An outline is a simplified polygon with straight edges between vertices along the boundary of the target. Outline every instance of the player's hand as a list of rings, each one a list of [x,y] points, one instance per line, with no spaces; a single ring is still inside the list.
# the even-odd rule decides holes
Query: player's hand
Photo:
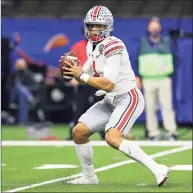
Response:
[[[70,67],[64,67],[62,68],[68,71],[63,73],[66,75],[71,75],[75,78],[79,78],[82,73],[82,69],[79,65],[77,66],[74,60],[70,60],[71,62],[66,61],[66,64]]]

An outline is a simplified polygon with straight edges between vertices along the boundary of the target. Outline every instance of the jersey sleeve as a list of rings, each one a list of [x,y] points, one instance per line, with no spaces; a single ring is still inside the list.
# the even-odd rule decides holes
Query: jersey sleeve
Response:
[[[114,55],[121,54],[125,47],[123,42],[121,40],[117,39],[110,41],[108,41],[104,47],[104,54],[105,58],[108,58]]]
[[[104,75],[102,75],[110,81],[114,83],[116,83],[117,77],[118,75],[121,62],[121,55],[119,54],[115,55],[111,55],[113,56],[107,58],[106,61],[104,68]]]

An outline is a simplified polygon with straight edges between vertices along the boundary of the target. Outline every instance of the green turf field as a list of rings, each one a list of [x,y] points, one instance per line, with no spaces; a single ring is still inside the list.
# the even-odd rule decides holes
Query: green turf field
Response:
[[[156,182],[154,177],[147,169],[135,162],[130,161],[126,156],[115,150],[107,146],[94,146],[94,163],[100,183],[97,185],[73,185],[65,184],[68,178],[78,177],[81,171],[80,165],[73,146],[36,146],[14,146],[2,146],[2,164],[6,164],[2,166],[2,191],[21,192],[192,192],[192,170],[171,170],[169,179],[165,186],[161,187],[156,186]],[[153,155],[155,160],[160,163],[165,164],[170,167],[178,165],[192,165],[192,150],[191,145],[184,145],[182,144],[178,146],[145,146],[141,147],[150,155]],[[2,137],[3,141],[9,140],[13,142],[13,144],[20,140],[24,140],[28,143],[25,132],[25,128],[18,127],[2,126]],[[64,140],[68,135],[67,125],[55,125],[52,134]],[[46,169],[42,170],[33,168],[47,164],[68,164],[76,166],[75,168]],[[191,130],[182,129],[179,131],[180,135],[180,140],[192,141],[192,134]],[[132,129],[132,134],[137,137],[138,140],[144,140],[143,137],[144,133],[141,124]],[[97,133],[92,139],[96,140],[100,139]]]
[[[7,126],[2,126],[2,139],[5,140],[27,140],[26,131],[23,127],[19,126],[9,126],[5,125]],[[69,126],[64,124],[55,124],[57,125],[53,125],[52,132],[53,135],[59,137],[57,138],[63,139],[67,138],[69,134]],[[145,128],[143,124],[137,124],[135,125],[134,125],[129,134],[135,136],[136,140],[144,140],[144,138]],[[192,140],[192,130],[193,129],[184,127],[185,128],[179,128],[178,132],[179,136],[179,140]],[[90,138],[96,140],[100,140],[100,136],[97,134],[95,134]],[[162,133],[166,133],[166,131],[162,129],[161,131]]]

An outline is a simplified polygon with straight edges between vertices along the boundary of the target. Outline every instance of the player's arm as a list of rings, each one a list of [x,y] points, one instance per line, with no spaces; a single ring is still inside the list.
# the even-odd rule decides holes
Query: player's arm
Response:
[[[70,71],[64,73],[72,75],[78,80],[81,80],[90,85],[101,90],[103,90],[109,92],[113,90],[117,77],[121,60],[121,54],[124,48],[124,47],[122,44],[118,46],[111,46],[107,49],[105,50],[105,54],[104,54],[106,58],[105,62],[104,71],[104,76],[102,77],[94,77],[89,75],[84,69],[85,68],[82,69],[79,67],[69,64],[70,68],[65,70]],[[89,67],[92,68],[91,63]]]
[[[104,77],[94,77],[85,72],[83,68],[82,70],[77,71],[76,75],[75,73],[73,74],[69,72],[66,72],[66,74],[70,74],[73,75],[76,80],[81,84],[89,84],[89,85],[99,89],[104,90],[108,92],[112,90],[114,87],[114,83],[113,83],[106,78]],[[73,68],[72,66],[71,70]],[[70,71],[69,68],[68,70]]]
[[[104,67],[103,77],[91,77],[84,73],[79,77],[84,80],[90,85],[104,91],[108,92],[112,91],[115,85],[116,79],[117,81],[117,76],[118,74],[121,61],[121,54],[125,47],[122,41],[117,39],[106,43],[104,47],[105,64]]]
[[[87,82],[87,84],[91,85],[92,86],[101,90],[103,90],[109,92],[114,88],[114,83],[113,83],[106,78],[104,77],[94,77],[90,76]]]
[[[106,58],[106,62],[104,68],[104,76],[102,77],[89,77],[87,84],[88,84],[99,89],[109,92],[112,91],[115,85],[116,79],[117,81],[117,76],[119,71],[121,56],[119,53],[108,58]]]
[[[124,46],[122,42],[120,41],[115,41],[110,43],[109,43],[105,46],[106,48],[104,49],[105,63],[103,75],[103,77],[89,77],[86,75],[81,75],[82,78],[86,80],[88,84],[101,90],[107,91],[108,92],[112,91],[115,85],[116,79],[117,81],[117,76],[118,74],[121,61],[121,54],[124,48]]]
[[[113,83],[106,78],[104,77],[94,77],[89,75],[89,74],[83,72],[81,73],[79,78],[76,78],[77,81],[80,81],[84,83],[85,84],[89,84],[89,85],[102,90],[109,92],[114,88],[114,83]]]
[[[109,92],[114,88],[117,76],[119,70],[120,62],[120,54],[117,54],[105,59],[107,60],[106,61],[104,68],[104,77],[94,77],[85,72],[85,68],[81,69],[81,67],[73,65],[69,63],[67,64],[71,67],[65,69],[69,72],[65,72],[65,74],[69,74],[74,76],[75,77],[77,81],[81,81],[101,90],[103,90]],[[86,67],[86,65],[83,66]]]
[[[89,78],[87,83],[95,87],[108,92],[112,91],[114,87],[116,82],[119,69],[121,62],[121,56],[122,52],[124,49],[124,45],[122,41],[119,40],[117,41],[118,40],[109,42],[105,45],[104,51],[105,61],[103,76],[104,77],[91,77]]]

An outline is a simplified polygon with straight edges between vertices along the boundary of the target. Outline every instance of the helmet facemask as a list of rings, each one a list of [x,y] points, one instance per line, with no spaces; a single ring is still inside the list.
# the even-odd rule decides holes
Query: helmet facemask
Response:
[[[106,35],[106,26],[104,25],[98,24],[88,24],[88,23],[84,25],[85,33],[86,38],[90,41],[91,41],[92,44],[96,44],[101,41],[105,39],[106,38],[105,33]],[[101,26],[99,27],[97,27],[97,25]]]

